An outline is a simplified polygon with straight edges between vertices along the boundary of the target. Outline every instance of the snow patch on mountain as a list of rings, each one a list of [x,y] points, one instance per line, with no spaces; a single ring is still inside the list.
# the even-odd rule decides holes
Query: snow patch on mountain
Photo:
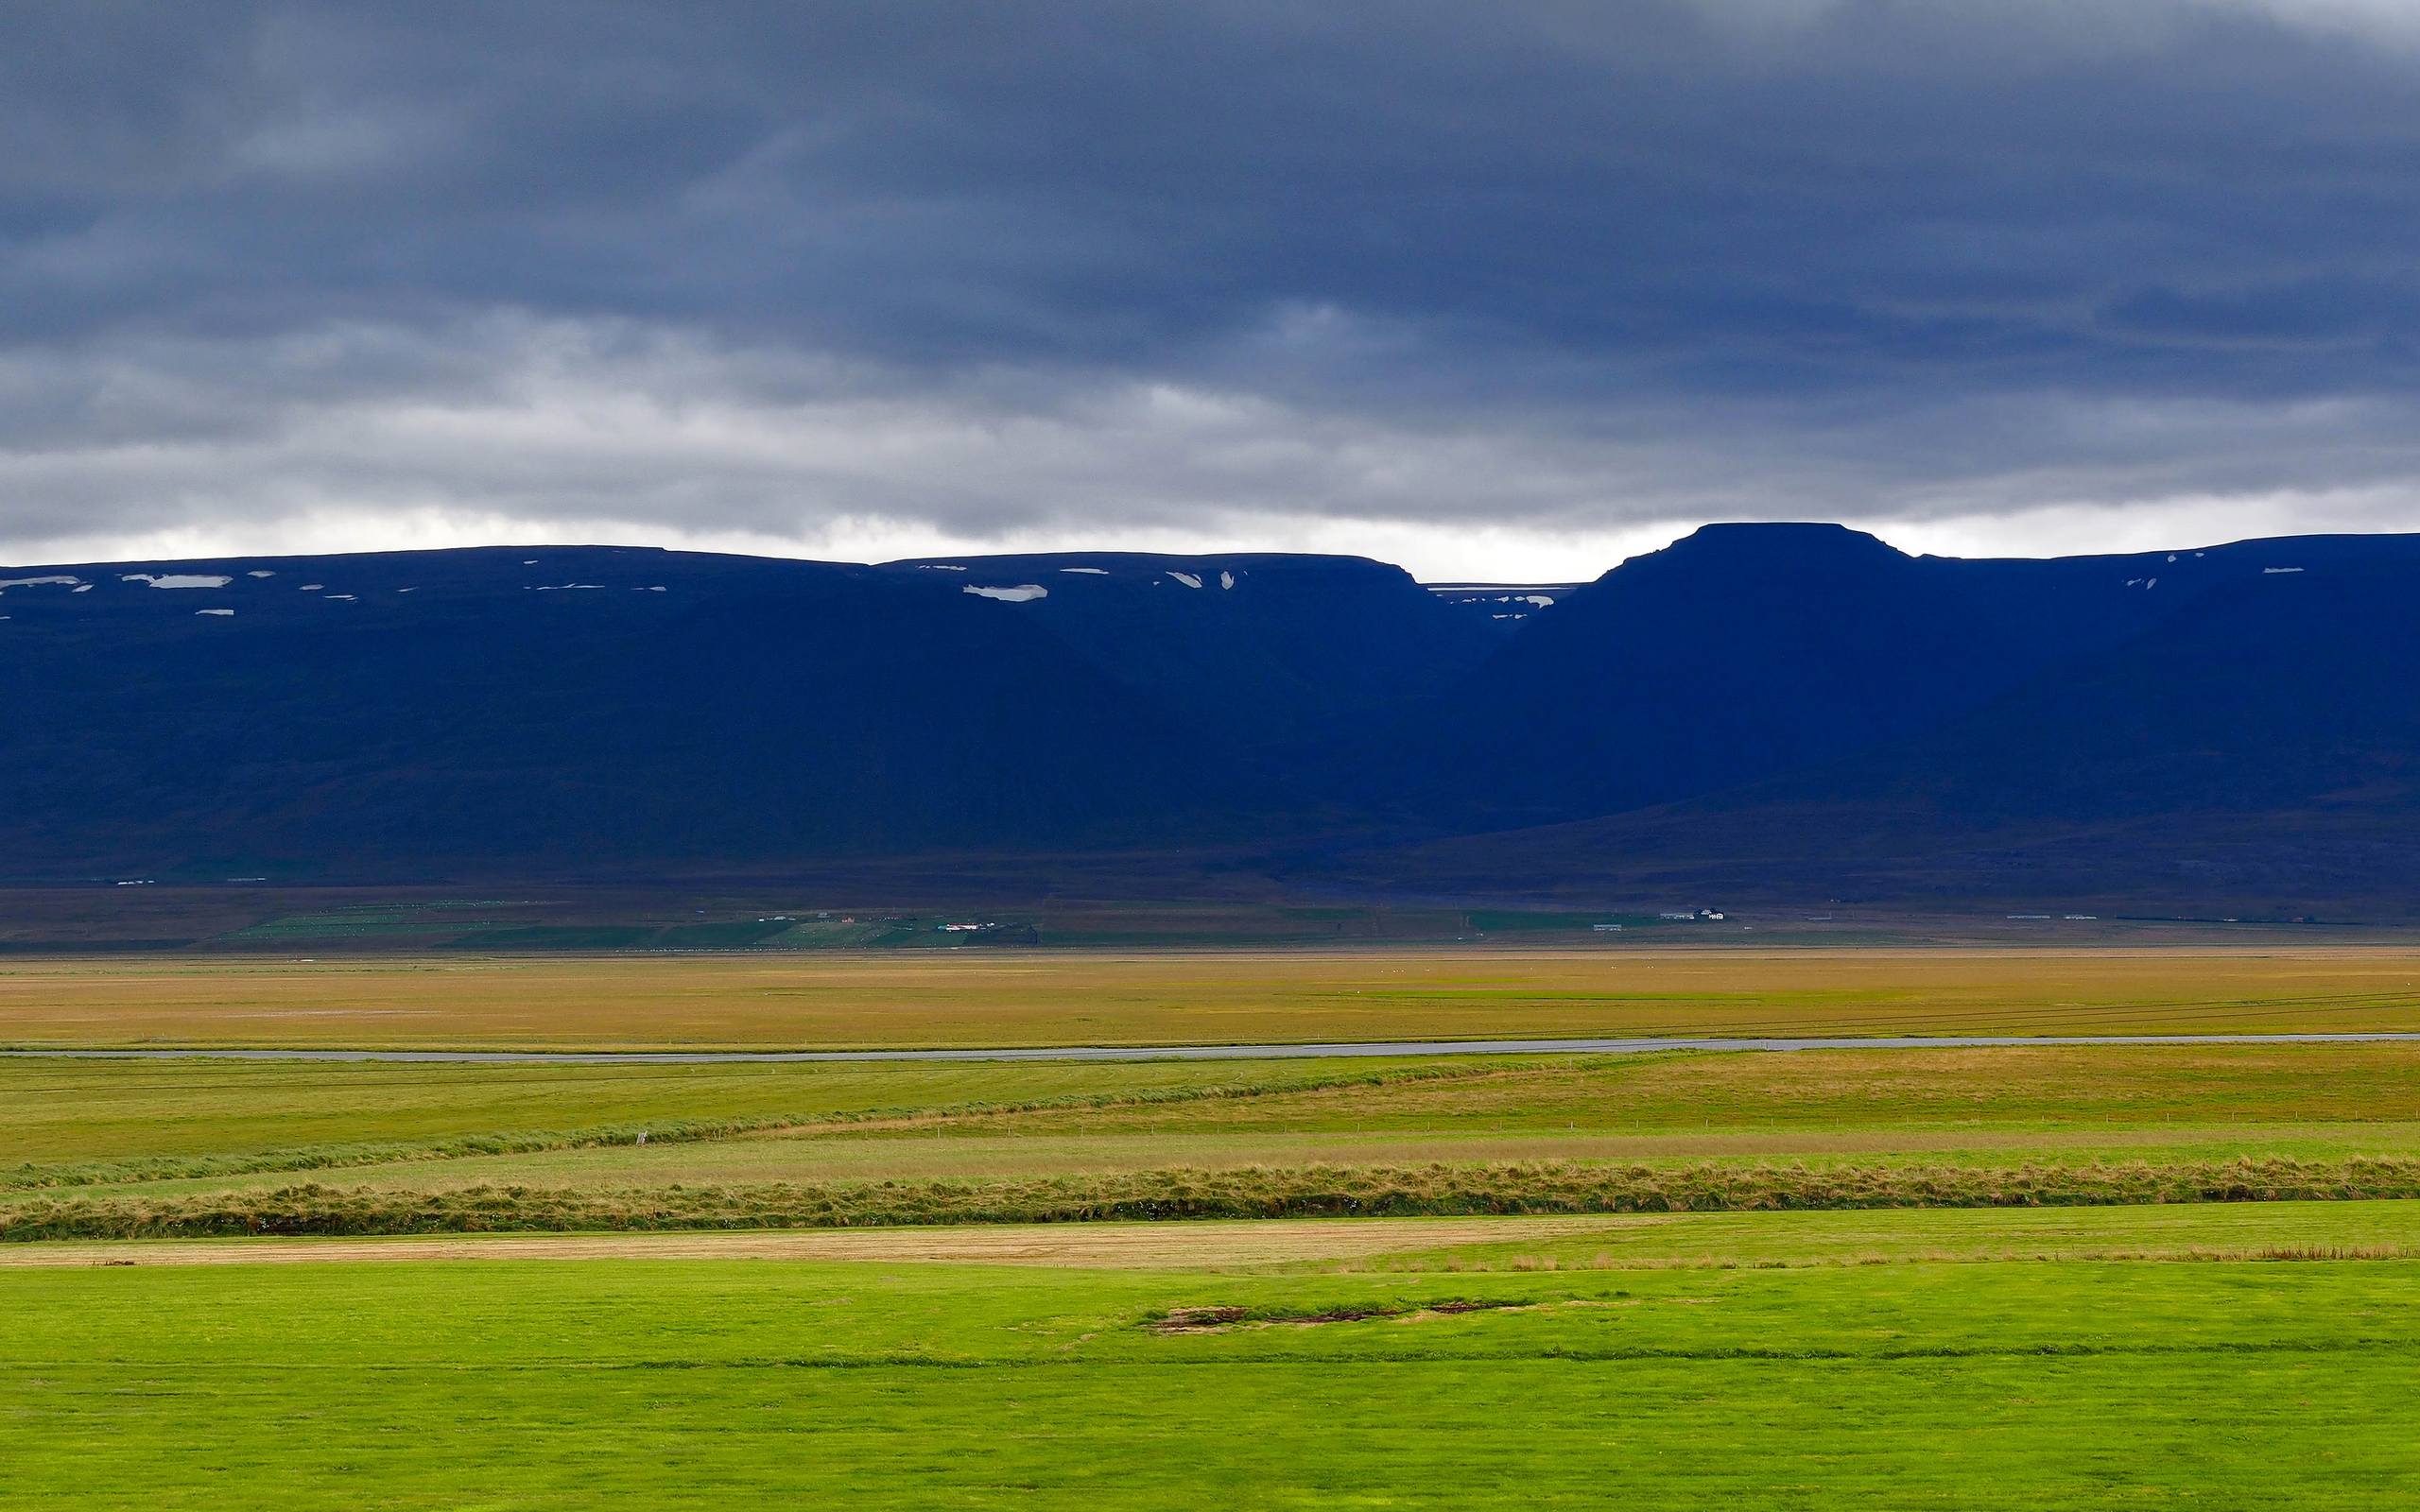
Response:
[[[121,574],[121,581],[147,583],[152,588],[164,590],[216,589],[225,587],[233,580],[231,576],[222,575],[186,574]]]

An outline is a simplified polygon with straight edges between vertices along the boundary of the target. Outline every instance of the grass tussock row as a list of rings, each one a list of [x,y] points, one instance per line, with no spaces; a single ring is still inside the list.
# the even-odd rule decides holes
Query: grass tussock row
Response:
[[[696,1229],[1296,1217],[1556,1214],[1774,1210],[2050,1206],[2420,1197],[2420,1159],[2245,1160],[2229,1162],[2036,1164],[1997,1170],[1950,1166],[1811,1169],[1804,1166],[1610,1167],[1560,1161],[1510,1164],[1191,1170],[992,1180],[896,1180],[873,1183],[684,1186],[622,1192],[482,1186],[434,1194],[300,1186],[269,1192],[170,1198],[78,1197],[29,1200],[0,1211],[0,1240]]]
[[[491,1132],[427,1141],[356,1142],[240,1154],[147,1158],[60,1164],[26,1162],[0,1171],[0,1191],[35,1191],[163,1180],[355,1168],[406,1161],[434,1160],[638,1144],[698,1143],[806,1128],[1162,1106],[1506,1075],[1505,1065],[1481,1064],[1364,1071],[1296,1080],[1062,1094],[1041,1098],[728,1118],[624,1123],[574,1129]],[[1640,1063],[1668,1057],[1638,1056]]]

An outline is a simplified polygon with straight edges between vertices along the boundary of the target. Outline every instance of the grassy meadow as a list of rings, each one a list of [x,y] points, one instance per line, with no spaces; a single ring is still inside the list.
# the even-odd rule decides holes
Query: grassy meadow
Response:
[[[692,1227],[1137,1217],[2175,1201],[2212,1195],[2398,1195],[2420,1190],[2420,1043],[1858,1049],[1829,1050],[1379,1060],[655,1065],[415,1065],[191,1059],[0,1061],[0,1236]]]
[[[646,1065],[0,1058],[0,1507],[630,1507],[845,1498],[852,1505],[1878,1507],[2380,1507],[2420,1493],[2420,1043],[2043,1045],[1902,1051],[1857,1045],[1866,1032],[2417,1027],[2403,954],[2316,953],[1672,953],[1054,958],[248,963],[13,961],[0,971],[0,1038],[15,1042],[660,1046],[1261,1040],[1574,1033],[1833,1033],[1822,1051],[1317,1060]]]
[[[442,954],[307,962],[212,958],[0,958],[0,1046],[186,1046],[364,1048],[844,1048],[1193,1043],[1580,1036],[2149,1033],[2420,1030],[2420,954],[2408,947],[1759,950],[1646,946],[1553,951],[1510,949],[806,955],[456,959]]]
[[[1651,1236],[1727,1225],[1659,1263],[1619,1228],[1508,1240],[1500,1219],[1456,1246],[1414,1223],[1392,1250],[1339,1233],[1340,1257],[1313,1246],[1191,1247],[1179,1226],[1153,1253],[906,1258],[649,1257],[635,1244],[614,1257],[181,1264],[134,1245],[52,1267],[0,1267],[0,1417],[12,1450],[0,1503],[60,1507],[644,1507],[828,1498],[871,1507],[994,1504],[1097,1507],[1411,1505],[1823,1508],[2371,1507],[2405,1503],[2420,1486],[2420,1261],[2223,1258],[2254,1236],[2237,1230],[2180,1260],[1988,1260],[1959,1253],[2030,1246],[2033,1213],[1855,1215],[1886,1231],[1912,1217],[1974,1219],[1955,1234],[1863,1234],[1857,1264],[1808,1261],[1809,1232],[1841,1213],[1668,1218],[1630,1231]],[[2274,1253],[2304,1253],[2328,1219],[2279,1204],[2259,1210]]]

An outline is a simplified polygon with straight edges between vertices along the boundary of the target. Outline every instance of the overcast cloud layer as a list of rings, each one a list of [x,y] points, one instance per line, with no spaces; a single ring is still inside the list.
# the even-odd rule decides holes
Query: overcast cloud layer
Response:
[[[2420,12],[2397,0],[1458,3],[913,4],[113,6],[78,0],[0,9],[0,561],[587,538],[849,557],[1065,545],[1331,549],[1392,558],[1428,576],[1582,576],[1710,518],[1844,518],[1919,550],[2035,552],[2148,547],[2302,529],[2420,529]]]

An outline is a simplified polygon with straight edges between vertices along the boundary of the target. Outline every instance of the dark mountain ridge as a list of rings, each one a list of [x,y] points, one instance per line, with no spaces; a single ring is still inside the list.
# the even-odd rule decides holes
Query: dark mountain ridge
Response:
[[[2411,777],[2420,733],[2420,537],[2302,537],[2156,553],[2034,560],[1914,558],[1836,524],[1718,525],[1553,594],[1428,590],[1387,564],[1337,557],[1071,553],[849,565],[598,546],[0,568],[0,878],[625,876],[813,867],[841,856],[1025,856],[1042,879],[1078,854],[1175,855],[1170,888],[1215,852],[1225,865],[1360,887],[1615,898],[1685,878],[1808,896],[2000,897],[2037,863],[2116,896],[2254,888],[2290,898],[2393,890],[2420,821]]]
[[[1577,895],[1616,894],[1676,877],[1731,897],[1855,902],[2065,901],[2075,907],[2257,908],[2273,918],[2326,907],[2405,916],[2420,884],[2420,596],[2408,540],[2337,539],[2244,542],[2138,633],[2053,659],[2040,671],[1918,732],[1712,792],[1599,817],[1402,848],[1370,860],[1402,884],[1471,895],[1534,890],[1538,877]],[[2100,558],[2123,571],[2141,561]]]
[[[1369,789],[1394,797],[1402,811],[1461,829],[1550,823],[1634,810],[1724,789],[1907,737],[1979,708],[2017,685],[2122,647],[2216,593],[2312,574],[2327,583],[2349,572],[2401,579],[2420,591],[2420,537],[2310,537],[2125,556],[2042,559],[1916,558],[1838,524],[1711,525],[1664,550],[1633,558],[1571,594],[1359,758]]]

